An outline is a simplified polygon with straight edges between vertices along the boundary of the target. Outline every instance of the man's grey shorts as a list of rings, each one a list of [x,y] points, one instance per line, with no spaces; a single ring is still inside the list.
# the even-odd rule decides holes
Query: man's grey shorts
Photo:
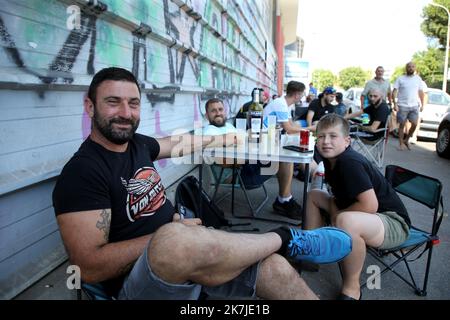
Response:
[[[415,123],[418,121],[419,113],[419,108],[402,108],[400,105],[397,114],[397,122],[400,123],[404,123],[407,119],[412,122],[416,122]]]
[[[183,284],[171,284],[161,279],[153,273],[148,262],[147,247],[135,264],[132,270],[125,280],[122,288],[118,296],[119,299],[138,300],[197,300],[201,293],[211,298],[223,299],[252,298],[256,298],[256,282],[259,265],[259,263],[254,264],[246,269],[237,277],[224,284],[213,287],[204,286],[190,282]]]
[[[409,227],[403,218],[395,212],[391,211],[386,211],[388,212],[376,213],[382,221],[384,226],[385,232],[384,240],[382,244],[378,249],[387,249],[394,248],[405,242],[409,235]]]

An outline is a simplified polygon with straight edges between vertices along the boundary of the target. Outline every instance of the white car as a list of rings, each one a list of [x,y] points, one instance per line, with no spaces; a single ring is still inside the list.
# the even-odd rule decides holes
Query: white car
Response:
[[[417,135],[418,139],[419,138],[437,139],[438,134],[438,130],[439,124],[445,114],[450,111],[450,96],[442,90],[429,88],[427,91],[427,102],[424,107],[422,112],[420,114],[420,120],[419,129]]]
[[[450,112],[443,117],[443,118],[439,126],[438,133],[438,137],[436,141],[436,150],[438,155],[445,158],[449,158],[450,160]]]
[[[360,102],[361,94],[364,88],[358,88],[354,87],[356,88],[349,88],[343,95],[343,102],[346,106],[350,113],[355,111],[360,110],[361,106],[361,100]]]

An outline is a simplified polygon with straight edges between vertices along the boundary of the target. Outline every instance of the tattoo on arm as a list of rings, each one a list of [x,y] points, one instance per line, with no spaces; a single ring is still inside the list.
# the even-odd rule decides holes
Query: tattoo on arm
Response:
[[[104,235],[104,238],[107,242],[109,240],[109,236],[111,217],[111,210],[103,209],[100,215],[100,220],[97,221],[96,226],[99,230],[103,231]]]

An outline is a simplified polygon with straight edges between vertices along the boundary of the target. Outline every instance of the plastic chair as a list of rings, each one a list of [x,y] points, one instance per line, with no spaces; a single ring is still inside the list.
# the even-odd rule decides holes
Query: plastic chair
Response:
[[[359,126],[352,126],[352,128],[356,128],[356,131],[350,133],[350,135],[353,139],[352,140],[352,147],[358,152],[362,154],[373,164],[380,169],[383,168],[384,156],[389,135],[388,125],[390,120],[390,114],[385,122],[385,126],[375,131],[376,134],[382,132],[383,134],[379,139],[372,140],[373,134],[362,131]]]
[[[426,296],[427,292],[427,285],[431,262],[433,247],[439,243],[439,238],[437,234],[442,220],[444,209],[443,210],[442,186],[441,182],[434,178],[423,175],[395,165],[387,165],[385,175],[387,179],[398,193],[403,195],[424,205],[433,211],[431,228],[430,231],[425,231],[412,225],[408,239],[398,247],[386,250],[381,250],[372,248],[368,248],[368,253],[385,266],[380,275],[388,271],[391,271],[406,283],[414,289],[416,294],[420,296]],[[410,267],[409,263],[420,259],[428,250],[428,254],[426,262],[423,284],[421,287],[417,285]],[[404,262],[408,272],[410,280],[406,278],[394,269],[400,262]],[[395,257],[395,261],[389,264],[381,258],[389,255]],[[419,254],[418,250],[422,248],[423,249]]]

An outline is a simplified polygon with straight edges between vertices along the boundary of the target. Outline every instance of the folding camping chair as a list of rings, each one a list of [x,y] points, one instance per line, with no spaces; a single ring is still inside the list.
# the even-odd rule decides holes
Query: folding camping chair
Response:
[[[387,119],[384,127],[379,129],[374,132],[378,133],[382,132],[384,134],[378,139],[372,141],[373,134],[362,131],[359,125],[352,126],[352,128],[356,128],[356,131],[349,133],[352,138],[352,148],[358,152],[362,154],[372,163],[380,169],[383,167],[384,156],[389,135],[388,125],[390,120],[390,114]]]
[[[368,253],[385,266],[380,275],[389,270],[395,274],[414,289],[416,294],[420,296],[426,296],[427,292],[427,285],[431,262],[433,246],[439,244],[439,238],[437,234],[443,217],[443,211],[442,185],[440,181],[434,178],[423,175],[395,165],[387,165],[385,175],[387,179],[398,193],[408,197],[424,205],[430,209],[434,210],[433,218],[430,231],[425,231],[412,225],[410,229],[410,234],[407,240],[398,247],[386,250],[381,250],[372,248],[368,248]],[[412,272],[409,263],[420,259],[428,250],[428,255],[425,268],[423,284],[422,289],[417,285]],[[394,269],[400,262],[404,262],[410,277],[410,281],[404,277]],[[390,254],[396,258],[394,262],[389,264],[382,259]],[[422,248],[421,252],[417,251]],[[415,274],[420,273],[416,271]]]

